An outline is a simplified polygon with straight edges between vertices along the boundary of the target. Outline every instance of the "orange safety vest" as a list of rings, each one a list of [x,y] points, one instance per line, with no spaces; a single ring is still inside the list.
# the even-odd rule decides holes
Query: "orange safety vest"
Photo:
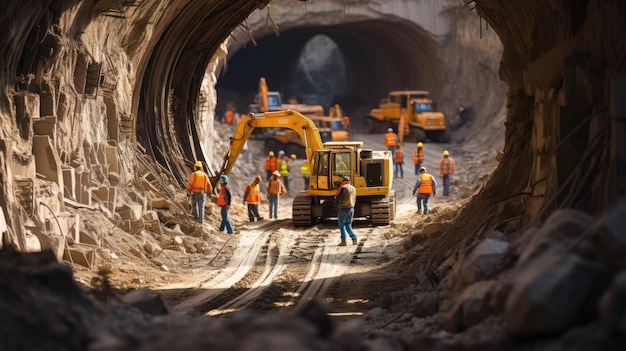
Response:
[[[416,164],[420,163],[424,161],[424,156],[422,148],[415,148],[413,152],[413,163]]]
[[[186,189],[187,191],[194,192],[204,192],[208,193],[212,192],[212,187],[209,179],[206,173],[202,172],[204,171],[197,170],[190,175]]]
[[[229,110],[230,111],[226,111],[225,116],[225,120],[226,124],[232,125],[233,121],[233,112]]]
[[[402,149],[396,149],[394,155],[394,162],[397,163],[403,163],[403,153]]]
[[[397,137],[395,133],[391,132],[388,132],[385,136],[385,144],[387,147],[396,146]]]
[[[433,185],[432,176],[427,173],[423,173],[419,175],[419,176],[421,180],[418,191],[418,193],[423,194],[431,194],[433,191]]]
[[[267,171],[272,171],[277,170],[277,158],[275,157],[268,157],[265,159],[264,166],[264,170]]]
[[[452,174],[455,168],[455,162],[452,158],[448,157],[445,157],[440,160],[439,166],[439,170],[441,175]]]
[[[277,178],[272,177],[269,181],[268,186],[268,193],[271,194],[280,195],[286,193],[284,186],[281,181]]]
[[[220,189],[217,203],[219,207],[220,206],[223,206],[228,205],[223,193],[225,188],[226,188],[226,185],[223,185],[219,187],[221,188]]]
[[[255,184],[251,183],[246,186],[245,192],[247,195],[246,200],[247,202],[252,204],[256,203],[256,204],[260,203],[261,200],[260,195],[260,189],[258,184]]]

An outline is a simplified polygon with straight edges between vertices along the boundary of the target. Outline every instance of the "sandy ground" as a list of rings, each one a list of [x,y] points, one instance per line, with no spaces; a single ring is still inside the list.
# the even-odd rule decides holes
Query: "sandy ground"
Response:
[[[480,150],[485,141],[447,144],[425,144],[425,167],[441,182],[436,166],[445,148],[457,162],[457,172],[452,181],[451,196],[444,198],[441,183],[439,194],[430,200],[431,211],[429,215],[416,214],[415,198],[411,194],[416,178],[410,156],[415,145],[407,144],[403,147],[407,160],[404,166],[404,177],[394,179],[393,187],[397,196],[397,216],[390,225],[375,227],[356,219],[353,227],[358,237],[358,245],[338,246],[339,232],[335,221],[328,221],[309,228],[295,228],[291,223],[291,202],[295,193],[305,187],[299,170],[302,159],[291,163],[290,191],[280,199],[279,219],[249,223],[242,197],[244,186],[257,174],[262,174],[262,140],[249,140],[252,156],[242,155],[229,176],[234,195],[231,217],[236,233],[231,235],[217,231],[219,214],[214,197],[207,206],[207,217],[203,225],[194,224],[189,214],[172,215],[171,221],[179,224],[165,223],[160,236],[144,232],[133,236],[113,229],[106,238],[103,249],[98,251],[95,267],[89,269],[73,264],[77,281],[96,288],[104,272],[114,291],[122,293],[135,288],[147,287],[160,293],[174,312],[197,312],[215,316],[227,316],[229,312],[247,309],[277,313],[315,298],[326,302],[336,317],[359,316],[374,308],[393,302],[395,294],[411,288],[412,282],[394,280],[405,268],[396,263],[415,237],[424,235],[424,226],[435,222],[445,222],[479,189],[495,166],[496,150]],[[364,148],[384,150],[382,134],[364,135],[356,134],[353,139],[364,141]],[[172,200],[188,209],[183,189]],[[156,240],[161,247],[150,252],[145,244]],[[264,200],[259,211],[268,219],[268,203]],[[229,127],[217,124],[219,135],[228,135]]]

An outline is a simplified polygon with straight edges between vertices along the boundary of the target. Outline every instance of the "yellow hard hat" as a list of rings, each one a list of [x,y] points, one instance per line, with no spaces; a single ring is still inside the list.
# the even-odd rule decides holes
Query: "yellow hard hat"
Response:
[[[443,156],[449,156],[449,152],[446,150],[443,151]]]
[[[417,145],[417,147],[423,147],[423,143],[422,142],[418,142]]]
[[[194,164],[194,168],[197,168],[202,169],[202,167],[203,167],[201,162],[200,161],[196,161]]]
[[[297,157],[295,154],[291,154],[290,157],[295,160]]]
[[[269,154],[269,156],[274,156],[274,152],[272,151],[270,151]]]

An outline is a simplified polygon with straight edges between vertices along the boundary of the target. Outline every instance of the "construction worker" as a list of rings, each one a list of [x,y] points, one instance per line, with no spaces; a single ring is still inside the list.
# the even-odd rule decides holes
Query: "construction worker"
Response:
[[[217,203],[221,210],[221,221],[219,229],[220,233],[226,229],[228,234],[233,234],[233,228],[231,223],[229,220],[229,213],[231,202],[231,192],[228,186],[228,178],[226,175],[222,174],[219,179],[220,188]]]
[[[273,172],[268,184],[267,196],[269,201],[269,207],[270,219],[277,219],[278,206],[279,202],[279,196],[286,193],[286,189],[280,179],[280,174],[278,170]]]
[[[248,214],[250,222],[254,222],[256,217],[257,221],[263,220],[258,211],[258,207],[261,201],[261,197],[259,184],[261,181],[261,176],[257,175],[254,179],[252,183],[247,184],[244,193],[244,205],[248,204],[247,205]]]
[[[334,203],[337,210],[338,224],[340,231],[340,238],[341,240],[338,246],[346,246],[346,232],[352,240],[353,245],[357,245],[357,238],[352,228],[352,224],[354,213],[354,207],[356,203],[356,188],[350,184],[350,179],[348,176],[344,176],[334,196]]]
[[[277,159],[273,151],[269,151],[268,157],[265,159],[264,164],[264,169],[266,173],[266,180],[270,180],[273,170],[274,172],[277,168]]]
[[[385,144],[388,148],[389,152],[390,150],[393,156],[395,152],[395,146],[399,144],[398,141],[398,136],[394,133],[392,128],[388,128],[387,132],[385,135]]]
[[[204,211],[204,205],[206,198],[206,194],[212,193],[212,187],[208,175],[203,171],[203,167],[201,161],[196,161],[194,164],[194,172],[189,177],[186,189],[192,198],[192,215],[199,223],[203,223]]]
[[[413,151],[413,158],[415,176],[416,175],[420,174],[419,173],[420,168],[424,161],[423,144],[422,142],[418,142],[416,147]]]
[[[400,175],[399,178],[403,178],[403,164],[404,160],[403,155],[403,150],[402,150],[400,145],[396,145],[394,157],[394,177],[398,179],[398,175]]]
[[[282,149],[280,152],[279,150],[278,165],[278,170],[281,176],[281,179],[288,192],[289,189],[289,167],[288,163],[289,159],[285,154],[285,153]]]
[[[455,161],[449,155],[449,151],[444,149],[443,153],[443,157],[439,163],[439,171],[443,178],[444,191],[443,196],[449,196],[450,184],[452,177],[454,171],[456,167]]]
[[[302,163],[301,166],[300,170],[304,180],[304,190],[307,190],[309,186],[310,179],[310,175],[309,168],[308,160],[305,159]]]
[[[434,196],[436,195],[436,190],[437,184],[435,179],[432,175],[428,174],[425,167],[420,167],[420,173],[417,179],[412,192],[413,196],[417,195],[417,210],[418,214],[422,213],[422,204],[424,209],[423,213],[424,215],[428,214],[429,210],[428,204],[428,200],[431,194]]]

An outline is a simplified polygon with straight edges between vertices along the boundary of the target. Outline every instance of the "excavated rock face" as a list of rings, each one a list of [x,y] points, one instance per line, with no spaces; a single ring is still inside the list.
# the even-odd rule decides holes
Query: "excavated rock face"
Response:
[[[191,160],[210,158],[210,113],[201,108],[214,106],[210,84],[206,80],[220,64],[215,59],[227,55],[222,43],[255,9],[264,8],[269,0],[147,0],[143,1],[83,0],[5,0],[0,3],[0,38],[2,94],[0,98],[0,175],[3,185],[0,195],[0,230],[3,244],[12,244],[22,251],[60,246],[40,231],[57,230],[55,225],[45,225],[68,204],[109,211],[117,207],[117,189],[136,180],[137,148],[142,149],[180,181],[188,171]],[[432,246],[442,253],[461,246],[468,235],[479,237],[491,229],[509,233],[543,220],[556,208],[571,208],[597,217],[608,210],[624,192],[626,136],[624,127],[626,84],[624,44],[626,5],[622,0],[534,0],[520,1],[474,0],[475,12],[496,32],[503,45],[499,77],[508,85],[505,142],[502,160],[490,180],[461,213],[444,237]],[[439,45],[448,40],[463,41],[458,37],[437,38],[409,23],[388,27],[389,18],[370,10],[385,1],[355,4],[355,18],[333,7],[305,22],[305,13],[285,20],[282,29],[291,48],[284,55],[293,58],[315,32],[310,26],[316,26],[337,43],[347,61],[352,63],[347,91],[350,98],[374,99],[397,85],[423,84],[444,101],[467,87],[454,85],[455,74],[475,74],[459,60],[454,60],[455,49]],[[539,281],[535,277],[551,276],[552,268],[527,273],[520,266],[520,274],[530,278],[512,288],[518,298],[508,302],[508,311],[527,306],[530,295],[523,295]],[[622,239],[612,223],[595,236],[594,254],[600,256]],[[466,327],[483,318],[480,310],[469,316],[460,308],[449,317],[452,326]],[[608,308],[620,294],[621,281],[616,281],[613,294],[603,300],[604,323],[615,324]],[[463,24],[463,1],[444,0],[446,13]],[[560,269],[564,281],[577,274],[580,260],[569,254],[561,257],[572,264]],[[484,299],[484,285],[467,289],[466,301]],[[398,73],[393,67],[411,67],[414,62],[429,68]],[[476,105],[490,94],[473,91],[467,94]],[[128,207],[128,218],[119,218],[133,230],[135,208]],[[72,218],[54,218],[60,228],[72,228]],[[532,321],[516,328],[522,336],[532,332]],[[289,11],[299,1],[281,1],[281,11]],[[494,81],[485,79],[480,86],[489,91]],[[251,28],[261,28],[262,21],[256,21]],[[77,346],[86,342],[77,335]],[[612,263],[620,263],[611,251]],[[231,52],[243,51],[234,44]]]

